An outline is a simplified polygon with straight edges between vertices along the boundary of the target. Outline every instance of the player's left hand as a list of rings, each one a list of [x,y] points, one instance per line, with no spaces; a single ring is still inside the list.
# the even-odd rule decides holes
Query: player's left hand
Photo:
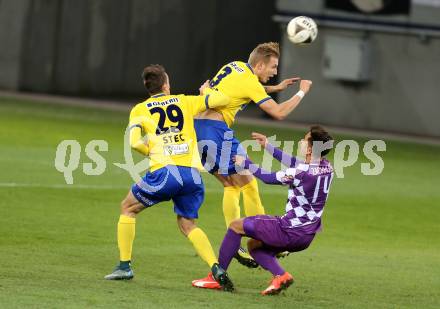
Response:
[[[236,165],[241,166],[245,165],[244,164],[244,160],[245,162],[246,158],[242,156],[237,155],[233,157],[233,161],[234,161]]]
[[[282,91],[286,89],[289,86],[294,84],[302,78],[299,77],[292,77],[294,78],[289,78],[284,80],[281,82],[276,86],[278,91]]]

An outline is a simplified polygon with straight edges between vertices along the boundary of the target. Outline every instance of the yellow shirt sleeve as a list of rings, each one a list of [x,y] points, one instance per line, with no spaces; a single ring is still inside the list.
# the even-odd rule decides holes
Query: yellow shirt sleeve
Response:
[[[129,126],[138,125],[142,126],[143,124],[143,117],[145,117],[145,115],[146,114],[142,113],[142,103],[140,104],[138,104],[131,110],[129,118]]]
[[[130,114],[129,123],[129,138],[130,146],[137,151],[144,155],[148,155],[149,149],[147,145],[144,141],[142,137],[146,135],[145,128],[143,123],[143,119],[146,115],[142,115],[142,106],[143,105],[139,104],[133,108]]]
[[[246,92],[248,97],[256,104],[259,105],[265,102],[271,98],[266,92],[262,84],[255,78],[256,79],[252,78],[253,79],[247,79],[244,88]]]
[[[192,109],[193,115],[196,115],[206,110],[206,109],[218,107],[227,105],[230,101],[230,98],[222,93],[209,88],[204,88],[203,95],[197,96],[184,96],[187,101],[188,107]]]
[[[212,108],[224,106],[229,104],[230,102],[230,98],[226,95],[219,91],[215,91],[215,90],[209,88],[205,88],[204,90],[204,94],[207,98],[206,99],[206,107],[208,108]]]

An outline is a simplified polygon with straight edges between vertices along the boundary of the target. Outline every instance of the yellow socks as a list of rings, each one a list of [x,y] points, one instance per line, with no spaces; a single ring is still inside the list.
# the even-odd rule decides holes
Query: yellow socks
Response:
[[[254,177],[253,180],[241,188],[241,192],[243,193],[243,198],[244,208],[246,216],[252,216],[265,214],[265,211],[260,199],[257,181]]]
[[[240,193],[241,191],[239,187],[231,186],[227,187],[224,187],[223,204],[223,212],[225,219],[226,227],[228,228],[230,224],[233,220],[241,218],[240,217],[240,205],[239,207]]]
[[[245,215],[250,216],[265,214],[265,211],[260,199],[257,180],[255,178],[250,182],[241,188],[233,186],[225,187],[224,186],[223,206],[223,213],[225,218],[226,226],[229,227],[229,224],[234,220],[240,218],[240,208],[239,203],[240,197],[240,193],[243,193],[243,199]]]
[[[199,256],[211,267],[212,267],[214,263],[219,263],[215,255],[210,242],[208,238],[204,232],[199,228],[194,228],[187,236],[189,240],[190,240]]]
[[[120,252],[120,261],[131,261],[132,256],[132,247],[135,235],[135,218],[129,217],[124,215],[120,215],[118,226],[118,245]],[[219,263],[215,255],[209,240],[204,232],[199,228],[194,228],[188,235],[188,239],[190,240],[199,256],[211,267],[215,263]]]
[[[132,247],[135,235],[135,225],[136,219],[134,218],[123,215],[120,215],[118,226],[118,245],[120,253],[120,261],[130,261],[132,253]]]

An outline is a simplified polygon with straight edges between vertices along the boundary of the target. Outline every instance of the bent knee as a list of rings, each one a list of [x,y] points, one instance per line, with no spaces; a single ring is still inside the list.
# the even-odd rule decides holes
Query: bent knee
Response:
[[[216,173],[214,175],[218,181],[220,181],[222,183],[223,187],[230,187],[234,186],[234,184],[230,176],[226,176]]]
[[[182,226],[180,226],[180,229],[182,233],[186,236],[187,236],[197,227],[194,225],[190,226],[186,225]]]
[[[229,179],[225,178],[219,181],[222,183],[222,184],[224,188],[230,187],[234,187],[234,183]]]
[[[261,241],[254,239],[249,239],[247,243],[248,252],[251,252],[258,248],[262,247],[263,243]]]
[[[190,232],[196,228],[197,227],[194,221],[194,220],[185,219],[181,218],[178,218],[178,226],[181,232],[186,236],[188,236]]]
[[[120,213],[123,215],[131,217],[134,217],[139,213],[145,209],[145,206],[138,202],[134,203],[129,199],[125,198],[121,203],[120,208]]]
[[[121,202],[120,204],[121,214],[124,211],[128,210],[130,208],[131,204],[128,198],[124,198]]]
[[[242,234],[244,232],[243,229],[243,220],[241,219],[235,219],[229,224],[229,228],[235,232],[238,233]]]

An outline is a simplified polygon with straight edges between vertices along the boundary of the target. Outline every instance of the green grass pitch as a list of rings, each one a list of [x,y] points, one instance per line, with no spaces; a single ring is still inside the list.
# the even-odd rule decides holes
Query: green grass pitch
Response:
[[[113,162],[123,162],[123,135],[129,112],[124,112],[42,104],[0,98],[0,308],[147,308],[208,307],[233,308],[440,308],[440,214],[439,165],[440,147],[387,141],[387,152],[381,153],[385,162],[384,172],[379,176],[362,176],[359,163],[367,161],[362,157],[355,165],[345,169],[345,179],[334,179],[323,219],[324,229],[308,250],[291,255],[282,261],[283,266],[294,275],[296,283],[278,297],[262,297],[258,293],[268,285],[269,273],[260,269],[249,270],[233,262],[229,272],[237,288],[234,294],[191,288],[191,280],[205,276],[209,268],[195,254],[191,245],[178,231],[170,202],[161,204],[145,211],[138,217],[134,253],[135,280],[128,282],[111,282],[103,280],[103,276],[111,271],[117,262],[116,227],[120,202],[133,182],[124,171],[114,166]],[[63,175],[54,169],[55,147],[64,139],[77,139],[83,147],[81,163],[90,162],[84,153],[84,146],[92,139],[103,139],[109,142],[109,151],[103,154],[107,161],[107,171],[99,176],[85,176],[79,168],[74,174],[74,186],[65,185]],[[211,176],[203,174],[207,191],[205,202],[200,212],[199,226],[205,230],[217,252],[225,231],[221,206],[222,188]],[[287,193],[285,188],[260,185],[262,199],[268,214],[282,214]],[[298,139],[304,132],[275,128],[259,128],[237,125],[235,129],[239,139],[246,139],[254,129],[270,135],[277,134],[278,139]],[[250,155],[257,163],[261,158],[261,152]]]

